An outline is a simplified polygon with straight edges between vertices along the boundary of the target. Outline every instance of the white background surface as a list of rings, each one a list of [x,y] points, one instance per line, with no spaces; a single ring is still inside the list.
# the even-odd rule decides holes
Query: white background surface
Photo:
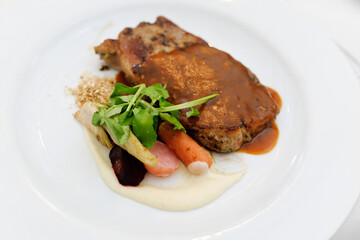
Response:
[[[296,8],[305,15],[326,34],[359,62],[360,60],[360,0],[291,0],[295,8]],[[334,236],[332,240],[345,240],[360,239],[360,201],[359,199],[345,222]]]

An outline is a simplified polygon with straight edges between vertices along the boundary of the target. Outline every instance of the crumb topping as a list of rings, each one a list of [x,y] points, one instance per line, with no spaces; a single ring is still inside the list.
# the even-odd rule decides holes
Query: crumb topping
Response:
[[[115,82],[114,78],[104,77],[93,76],[85,74],[80,77],[81,80],[76,88],[69,88],[68,90],[71,95],[75,96],[75,100],[78,107],[81,108],[84,103],[89,102],[107,102],[110,96],[113,91]]]

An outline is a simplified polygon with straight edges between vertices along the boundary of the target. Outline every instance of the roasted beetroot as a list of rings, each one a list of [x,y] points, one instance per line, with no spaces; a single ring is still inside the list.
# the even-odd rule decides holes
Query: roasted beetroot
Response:
[[[110,159],[116,176],[117,176],[119,183],[125,186],[138,186],[144,178],[147,171],[144,166],[144,164],[128,153],[128,152],[116,145],[110,150],[109,156]]]

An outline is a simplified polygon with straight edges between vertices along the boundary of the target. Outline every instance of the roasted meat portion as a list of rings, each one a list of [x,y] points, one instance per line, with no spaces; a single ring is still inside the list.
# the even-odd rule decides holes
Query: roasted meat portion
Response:
[[[101,45],[95,47],[95,52],[108,64],[113,68],[123,71],[128,80],[134,83],[133,66],[141,64],[146,61],[149,57],[160,52],[169,52],[175,49],[181,49],[196,44],[208,45],[205,41],[183,30],[167,19],[163,17],[158,17],[155,23],[152,24],[145,22],[140,23],[136,28],[126,28],[121,32],[116,40],[110,39],[105,40]]]
[[[118,40],[107,40],[102,44],[94,49],[112,67],[124,72],[127,79],[133,84],[144,83],[149,86],[155,83],[167,84],[170,95],[170,102],[177,104],[197,99],[218,92],[219,96],[198,107],[200,113],[198,117],[187,118],[184,111],[180,111],[180,120],[190,134],[207,148],[220,152],[231,152],[240,148],[243,143],[249,141],[273,122],[279,110],[279,106],[275,102],[267,88],[261,84],[255,75],[247,68],[228,54],[210,46],[201,39],[184,31],[165,18],[159,17],[154,24],[142,23],[134,29],[126,29],[120,33]],[[166,44],[161,40],[150,40],[161,34],[164,35],[163,39],[167,39]]]

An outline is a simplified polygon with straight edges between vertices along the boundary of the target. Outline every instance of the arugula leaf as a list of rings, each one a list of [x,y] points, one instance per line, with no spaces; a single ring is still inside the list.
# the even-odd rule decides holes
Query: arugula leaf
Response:
[[[121,104],[119,105],[115,105],[107,109],[106,112],[105,116],[108,117],[112,117],[112,116],[120,114],[126,105],[127,104]]]
[[[191,107],[189,112],[188,110],[186,113],[187,118],[188,117],[197,116],[199,116],[200,113],[199,113],[198,109],[194,108]]]
[[[153,127],[155,131],[156,133],[157,131],[159,122],[159,118],[158,115],[155,115],[153,118]]]
[[[122,104],[123,102],[120,97],[119,99],[118,96],[116,96],[114,97],[109,98],[108,102],[110,106],[119,105],[117,104]]]
[[[146,88],[145,84],[141,84],[137,86],[139,86],[139,87],[137,91],[130,102],[129,101],[129,105],[127,107],[126,111],[129,111],[133,106],[138,99],[140,94],[141,94],[142,89]]]
[[[130,133],[130,127],[125,125],[120,125],[117,121],[112,118],[106,118],[105,116],[104,121],[105,123],[111,132],[115,137],[117,139],[118,143],[120,146],[126,143],[129,137]]]
[[[192,101],[180,104],[167,107],[161,107],[157,109],[160,112],[166,112],[171,111],[178,110],[191,107],[202,104],[219,95],[220,94],[213,94],[206,97]]]
[[[133,120],[133,116],[131,112],[129,111],[123,113],[118,116],[117,120],[120,125],[130,125],[128,126],[132,125]]]
[[[164,99],[165,98],[160,98],[159,101],[159,106],[162,107],[174,106],[174,104],[172,104]]]
[[[165,98],[161,98],[160,100],[159,98],[159,106],[163,108],[166,107],[174,106],[174,104],[172,104],[164,99]],[[178,120],[179,120],[178,114],[179,112],[179,110],[175,110],[173,111],[169,111],[171,114],[172,115]]]
[[[92,120],[92,124],[95,126],[99,126],[103,124],[104,123],[104,119],[106,114],[106,109],[104,108],[99,107],[98,111],[93,114]]]
[[[169,94],[165,87],[158,83],[155,83],[155,84],[146,88],[144,88],[141,93],[147,96],[151,99],[151,105],[152,105],[161,98],[167,99],[169,96]]]
[[[154,118],[153,114],[150,113],[148,109],[134,108],[136,109],[133,109],[134,116],[133,118],[132,129],[134,133],[138,138],[140,140],[144,147],[148,148],[148,149],[154,146],[157,139],[157,134],[153,126],[154,122],[153,118]]]
[[[136,93],[139,87],[139,85],[132,87],[127,86],[121,83],[116,83],[114,87],[114,90],[110,97],[119,96],[117,95],[126,94],[132,94]]]
[[[116,96],[112,97],[109,99],[109,103],[111,106],[118,105],[123,103],[127,103],[131,102],[131,101],[134,97],[134,95],[124,95],[122,96]]]
[[[186,133],[186,130],[185,129],[177,118],[172,115],[171,115],[167,113],[160,113],[160,118],[165,121],[167,121],[172,124],[174,125],[174,130],[180,130]]]

